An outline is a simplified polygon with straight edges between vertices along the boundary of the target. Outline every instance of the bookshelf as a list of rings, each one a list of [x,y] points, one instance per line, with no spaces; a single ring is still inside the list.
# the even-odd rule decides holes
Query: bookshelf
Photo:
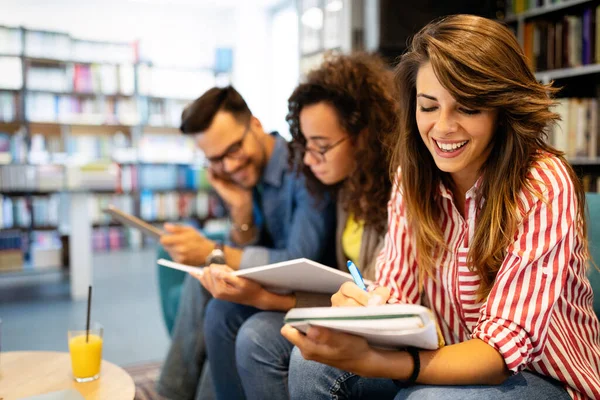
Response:
[[[554,82],[556,87],[562,88],[558,94],[558,103],[554,110],[561,115],[562,120],[549,134],[549,141],[557,148],[565,152],[567,158],[581,178],[586,191],[600,192],[600,127],[598,123],[600,90],[600,0],[509,0],[506,4],[505,22],[515,33],[533,70],[537,79],[545,83]]]
[[[188,103],[217,83],[229,83],[230,69],[214,66],[185,67],[158,65],[139,56],[140,43],[95,41],[79,39],[66,33],[0,26],[0,278],[6,271],[11,276],[22,274],[26,276],[47,271],[61,271],[70,266],[71,292],[73,298],[83,297],[91,276],[91,251],[109,251],[124,248],[139,248],[149,243],[138,232],[113,223],[100,210],[110,202],[155,224],[187,220],[201,226],[207,222],[223,228],[224,211],[210,190],[203,170],[198,163],[201,158],[192,141],[178,132],[181,112]]]
[[[362,27],[360,23],[362,16],[362,10],[358,2],[350,0],[299,0],[297,5],[299,20],[300,75],[304,76],[311,70],[319,66],[328,52],[339,52],[348,53],[353,50],[362,49]]]

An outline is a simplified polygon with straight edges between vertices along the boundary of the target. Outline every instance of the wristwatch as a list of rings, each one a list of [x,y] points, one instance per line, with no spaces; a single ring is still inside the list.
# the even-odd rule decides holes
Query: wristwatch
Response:
[[[225,260],[224,247],[222,243],[220,242],[215,242],[215,247],[207,257],[205,261],[205,265],[216,264],[224,265],[226,264]]]

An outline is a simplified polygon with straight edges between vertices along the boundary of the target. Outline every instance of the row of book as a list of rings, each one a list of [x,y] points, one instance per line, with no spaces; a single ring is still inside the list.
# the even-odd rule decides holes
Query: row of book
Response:
[[[120,177],[118,190],[124,192],[144,190],[164,191],[183,190],[206,190],[210,187],[206,177],[206,171],[189,165],[157,164],[142,164],[140,165],[125,165],[120,167]]]
[[[58,191],[64,189],[65,171],[64,167],[57,165],[15,165],[11,164],[0,167],[0,192],[45,192]]]
[[[60,198],[58,194],[46,196],[19,197],[3,196],[0,195],[0,229],[23,228],[31,228],[33,223],[33,229],[38,228],[48,228],[57,227],[60,219]]]
[[[144,243],[144,238],[138,230],[125,227],[99,227],[92,230],[92,250],[95,252],[102,252],[129,249],[140,249]]]
[[[20,231],[0,231],[0,272],[10,270],[20,269],[23,268],[24,260],[24,248],[26,236]]]
[[[543,7],[551,6],[557,4],[563,3],[567,3],[572,0],[506,0],[506,6],[507,14],[519,14],[531,10]]]
[[[169,127],[180,127],[182,113],[186,105],[190,102],[186,100],[164,99],[150,98],[147,104],[147,112],[142,111],[143,114],[148,116],[147,124],[150,126]]]
[[[18,105],[19,96],[15,93],[11,92],[0,92],[0,121],[9,122],[15,121],[19,118],[18,113],[19,106]]]
[[[561,116],[561,120],[556,124],[551,131],[549,137],[550,143],[555,147],[565,152],[567,157],[571,158],[576,157],[595,158],[600,156],[600,149],[598,117],[598,100],[594,98],[561,98],[553,110]]]
[[[596,22],[600,15],[600,6],[592,6],[587,8],[579,15],[563,15],[559,19],[545,20],[535,20],[524,23],[524,41],[523,45],[525,54],[532,68],[539,71],[572,67],[600,63],[600,27]]]
[[[52,66],[44,64],[38,64],[27,67],[27,89],[34,90],[41,90],[61,92],[68,92],[89,93],[111,95],[117,94],[126,95],[133,95],[135,91],[135,76],[134,67],[129,64],[116,65],[100,64],[75,64]]]
[[[206,170],[189,165],[159,164],[119,165],[111,162],[98,162],[81,165],[69,165],[47,164],[33,165],[9,164],[0,167],[0,192],[41,192],[103,190],[128,193],[143,190],[165,191],[184,190],[192,191],[201,190],[208,190],[210,186],[206,176]]]
[[[214,202],[214,197],[205,192],[193,193],[183,193],[173,192],[157,193],[150,191],[142,191],[140,197],[140,218],[146,221],[177,221],[183,219],[194,217],[202,219],[211,216],[219,217],[224,214],[224,210],[218,206],[218,202]]]
[[[16,133],[0,132],[0,164],[8,164],[12,162],[17,163],[23,163],[27,162],[29,150],[28,142],[26,132],[24,129],[19,129]]]
[[[582,184],[585,192],[600,193],[600,176],[596,175],[591,175],[587,174],[582,177]]]
[[[25,30],[25,40],[24,55],[28,57],[48,58],[52,59],[107,63],[134,63],[136,59],[136,51],[134,43],[112,43],[91,41],[75,39],[65,33]],[[20,46],[13,42],[12,47]],[[17,37],[13,34],[13,40]]]
[[[136,125],[140,123],[140,116],[138,112],[137,101],[133,98],[104,98],[100,97],[92,98],[64,95],[57,95],[46,93],[27,93],[25,100],[25,117],[32,122],[44,122],[68,124],[115,125]]]

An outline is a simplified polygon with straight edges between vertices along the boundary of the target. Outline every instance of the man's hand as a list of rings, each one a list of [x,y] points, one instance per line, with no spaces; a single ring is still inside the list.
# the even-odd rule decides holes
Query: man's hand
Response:
[[[168,224],[164,225],[165,234],[161,236],[160,242],[171,257],[176,262],[184,264],[198,266],[204,264],[207,257],[215,247],[214,243],[206,238],[192,227],[180,225]]]
[[[252,216],[252,191],[239,186],[232,182],[223,179],[214,174],[214,172],[209,169],[207,176],[209,182],[226,204],[230,210],[241,210],[245,209],[249,210],[249,216]]]
[[[376,305],[386,304],[386,303],[390,296],[390,290],[385,287],[377,287],[374,291],[368,292],[360,288],[354,282],[346,282],[341,286],[339,291],[334,294],[331,298],[332,306],[337,307],[371,306]]]
[[[215,298],[236,303],[255,307],[263,310],[286,311],[294,307],[295,303],[295,295],[278,295],[267,291],[259,284],[251,280],[233,275],[231,267],[224,265],[217,265],[213,264],[204,268],[201,273],[193,274],[202,284]]]

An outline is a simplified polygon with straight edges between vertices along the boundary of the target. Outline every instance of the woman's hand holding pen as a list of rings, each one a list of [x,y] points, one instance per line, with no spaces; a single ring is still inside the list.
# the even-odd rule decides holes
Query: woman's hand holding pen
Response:
[[[368,306],[381,305],[386,303],[390,296],[390,290],[385,287],[378,287],[373,290],[374,291],[368,292],[362,289],[353,282],[345,282],[340,288],[331,298],[332,306],[337,307]]]

